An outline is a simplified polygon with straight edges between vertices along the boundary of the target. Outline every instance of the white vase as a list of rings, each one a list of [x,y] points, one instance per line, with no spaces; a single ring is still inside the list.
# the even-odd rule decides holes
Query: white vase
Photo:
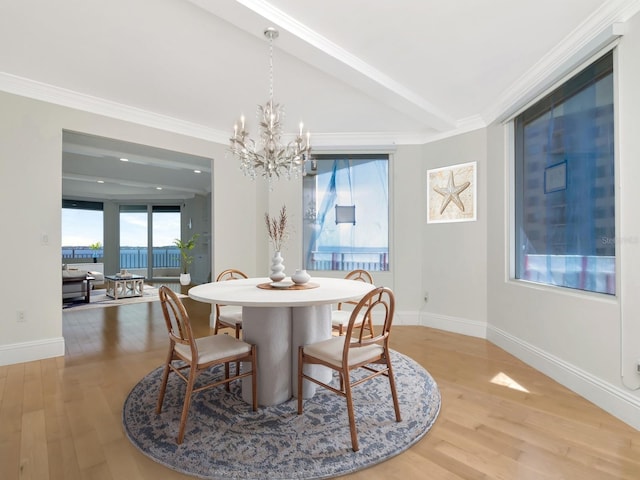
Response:
[[[285,272],[284,274],[285,267],[283,263],[283,259],[279,251],[275,252],[272,258],[270,279],[274,282],[279,282],[283,280],[286,276]]]
[[[190,273],[181,273],[180,276],[180,284],[183,285],[189,285],[191,282],[191,278]]]
[[[302,269],[297,269],[293,275],[291,277],[292,281],[295,283],[300,285],[305,284],[309,281],[311,277],[307,272],[306,270]]]

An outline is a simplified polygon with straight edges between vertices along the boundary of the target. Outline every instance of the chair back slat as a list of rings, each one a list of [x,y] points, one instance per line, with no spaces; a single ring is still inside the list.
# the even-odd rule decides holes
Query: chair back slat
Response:
[[[235,269],[226,269],[217,275],[216,281],[224,281],[238,279],[244,279],[248,278],[246,274],[239,270]]]
[[[349,272],[344,278],[350,280],[360,281],[372,284],[374,283],[372,275],[366,270],[361,269],[357,269]],[[338,310],[341,310],[343,304],[357,305],[360,301],[347,301],[343,302],[338,302]]]
[[[159,296],[164,317],[170,340],[176,343],[190,346],[192,351],[192,358],[197,358],[197,348],[194,339],[188,314],[184,306],[176,294],[176,293],[164,285],[159,288]]]
[[[387,342],[391,328],[393,320],[395,308],[395,298],[392,290],[387,287],[377,287],[363,296],[352,312],[346,332],[346,339],[343,352],[343,360],[346,362],[351,348],[361,348],[375,343],[380,344]],[[376,335],[372,337],[363,337],[364,328],[355,326],[363,316],[373,316],[375,311],[376,318],[383,317],[384,319],[382,329],[378,331]]]
[[[233,280],[242,279],[246,279],[249,277],[245,273],[239,270],[235,269],[226,269],[218,274],[216,278],[216,282]],[[216,314],[216,319],[218,319],[220,315],[220,307],[224,307],[224,304],[215,304]]]

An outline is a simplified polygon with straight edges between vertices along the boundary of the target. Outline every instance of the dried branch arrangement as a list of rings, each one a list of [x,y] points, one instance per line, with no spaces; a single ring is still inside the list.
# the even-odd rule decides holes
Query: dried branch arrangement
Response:
[[[288,219],[285,205],[283,205],[280,211],[279,216],[275,217],[270,217],[268,213],[265,213],[265,221],[267,228],[269,238],[273,245],[276,252],[281,251],[282,246],[289,236],[287,223]]]

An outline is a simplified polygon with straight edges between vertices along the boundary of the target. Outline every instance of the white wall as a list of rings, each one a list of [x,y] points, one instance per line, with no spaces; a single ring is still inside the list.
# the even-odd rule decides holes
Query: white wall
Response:
[[[212,143],[208,146],[213,151],[214,164],[212,169],[213,187],[212,230],[213,276],[227,268],[237,268],[252,276],[262,273],[258,258],[259,250],[256,245],[256,218],[260,210],[257,200],[256,186],[245,178],[234,160],[227,157],[226,146]]]
[[[428,300],[421,309],[421,324],[433,327],[484,338],[486,333],[487,311],[486,301],[487,297],[486,282],[487,262],[486,258],[487,222],[490,215],[486,202],[487,151],[485,130],[480,130],[426,145],[422,149],[422,158],[419,166],[420,192],[422,249],[423,295],[428,292]],[[477,221],[427,224],[426,194],[427,170],[469,162],[477,162]]]
[[[386,278],[376,278],[376,283],[393,289],[397,299],[395,324],[420,324],[420,310],[423,306],[424,276],[422,265],[424,261],[423,232],[426,215],[425,201],[426,177],[423,146],[399,146],[392,158],[391,173],[392,181],[390,187],[391,209],[390,227],[392,231],[390,258],[391,276]]]
[[[12,272],[11,277],[4,275],[0,281],[0,302],[3,306],[3,315],[0,324],[0,365],[63,354],[60,266],[61,238],[61,180],[62,130],[71,130],[213,158],[214,182],[213,214],[214,220],[213,243],[216,247],[211,271],[216,271],[216,265],[235,264],[252,274],[256,272],[255,224],[256,198],[255,187],[243,179],[235,163],[226,158],[223,146],[192,138],[0,92],[0,199],[3,234],[0,238],[0,251],[4,252],[3,265],[5,270]],[[18,312],[24,312],[26,322],[17,322]]]
[[[616,249],[621,260],[619,266],[622,279],[619,286],[620,310],[619,327],[621,334],[618,356],[621,360],[621,375],[614,384],[621,387],[624,393],[629,393],[629,389],[633,389],[633,405],[637,407],[640,402],[640,395],[637,390],[640,386],[640,376],[635,369],[640,357],[640,216],[637,209],[640,204],[640,190],[637,185],[640,174],[640,136],[638,132],[638,120],[640,113],[640,13],[627,24],[628,30],[620,46],[618,55],[619,113],[618,121],[619,131],[618,153],[620,160],[618,167],[618,209],[620,220],[617,230],[617,238]],[[634,425],[639,428],[640,422],[637,411]]]
[[[614,297],[580,292],[566,289],[545,287],[510,280],[509,269],[511,218],[509,207],[511,161],[505,147],[508,143],[508,131],[499,124],[488,129],[488,172],[486,189],[489,217],[487,232],[488,264],[492,267],[487,270],[488,298],[488,339],[504,348],[634,426],[640,429],[640,396],[638,392],[640,377],[635,371],[636,359],[640,358],[640,297],[638,288],[640,280],[640,218],[635,207],[640,204],[640,189],[635,188],[635,179],[640,178],[640,142],[637,130],[637,120],[640,109],[640,93],[637,87],[640,83],[640,14],[628,23],[628,30],[618,46],[616,72],[620,95],[617,109],[618,179],[617,195],[619,220],[617,226],[618,295]]]

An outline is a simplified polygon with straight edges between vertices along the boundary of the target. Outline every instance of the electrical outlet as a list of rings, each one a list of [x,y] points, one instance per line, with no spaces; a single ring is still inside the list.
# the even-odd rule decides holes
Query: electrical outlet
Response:
[[[424,294],[424,302],[427,303],[428,303],[429,299],[429,294],[430,293],[426,292]]]
[[[636,370],[640,375],[640,359],[637,359],[636,362]]]
[[[26,322],[26,315],[24,311],[20,310],[18,311],[17,312],[17,321],[18,323],[22,323]]]

